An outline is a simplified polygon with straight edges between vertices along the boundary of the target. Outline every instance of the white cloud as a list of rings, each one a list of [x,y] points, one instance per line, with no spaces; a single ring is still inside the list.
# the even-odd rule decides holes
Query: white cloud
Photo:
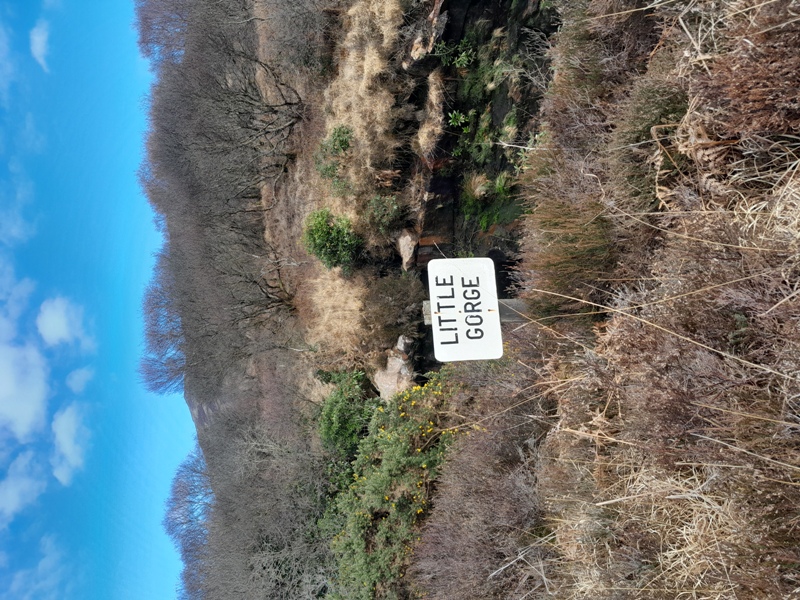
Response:
[[[21,442],[27,441],[32,433],[40,428],[44,421],[49,391],[48,380],[48,367],[44,358],[37,348],[29,344],[22,346],[0,342],[0,428],[8,429]]]
[[[5,260],[0,255],[0,343],[12,341],[16,336],[18,320],[28,303],[28,299],[35,286],[31,280],[27,279],[17,281],[12,263]]]
[[[5,479],[0,482],[0,529],[4,529],[13,519],[17,514],[36,501],[46,488],[46,480],[39,465],[34,461],[33,451],[27,451],[19,455],[10,465]]]
[[[34,287],[30,279],[17,280],[12,263],[0,255],[0,435],[9,433],[20,442],[26,442],[44,423],[49,392],[48,380],[49,372],[46,360],[35,345],[15,343],[19,319],[27,307],[29,297]]]
[[[49,388],[48,382],[49,372],[47,361],[35,344],[22,344],[15,342],[19,321],[28,305],[29,297],[34,287],[33,281],[27,279],[17,280],[12,263],[0,254],[0,438],[10,435],[19,442],[28,442],[32,434],[41,428],[45,421]]]
[[[0,209],[0,241],[7,245],[11,245],[17,242],[23,241],[29,238],[32,232],[31,225],[25,220],[19,205],[15,205],[4,209]]]
[[[30,47],[31,53],[34,58],[40,65],[45,72],[49,72],[47,64],[47,56],[49,49],[49,35],[50,33],[49,24],[46,20],[40,19],[35,26],[30,32]]]
[[[54,475],[62,485],[70,485],[75,472],[83,467],[86,448],[90,434],[83,422],[83,412],[79,404],[73,403],[56,413],[52,425],[55,442],[55,450],[51,460]]]
[[[93,369],[89,367],[84,367],[75,370],[69,373],[66,379],[66,383],[69,389],[75,394],[79,394],[83,393],[89,383],[93,378],[95,373]]]
[[[43,302],[36,320],[37,329],[47,346],[54,346],[64,343],[70,344],[77,341],[84,351],[94,351],[96,342],[85,332],[83,321],[83,308],[62,297],[54,297]]]
[[[46,535],[39,542],[41,557],[35,567],[18,571],[14,574],[9,588],[2,598],[12,598],[16,600],[62,600],[72,595],[70,581],[71,575],[65,554],[60,547],[54,536]]]

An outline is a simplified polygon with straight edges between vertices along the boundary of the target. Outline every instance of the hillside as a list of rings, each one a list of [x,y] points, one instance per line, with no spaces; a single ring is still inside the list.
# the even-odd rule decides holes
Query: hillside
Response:
[[[238,0],[218,1],[139,0],[140,43],[157,68],[143,185],[161,220],[166,241],[143,309],[149,333],[142,374],[154,391],[182,390],[195,418],[200,446],[177,473],[164,523],[184,557],[183,598],[588,598],[790,598],[800,589],[798,519],[800,356],[797,151],[800,128],[800,26],[797,2],[568,0],[551,2],[454,0]],[[501,293],[527,300],[526,323],[505,326],[505,357],[495,362],[436,364],[421,316],[429,259],[487,255],[495,261]]]

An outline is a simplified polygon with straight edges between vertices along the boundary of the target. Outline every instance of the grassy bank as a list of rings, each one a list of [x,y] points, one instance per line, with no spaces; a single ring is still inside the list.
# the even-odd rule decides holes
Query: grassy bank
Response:
[[[559,3],[563,23],[551,51],[554,73],[541,113],[541,128],[527,155],[519,182],[530,205],[522,270],[521,294],[531,300],[532,320],[517,336],[537,338],[542,360],[529,364],[544,392],[543,412],[529,414],[530,421],[547,423],[547,432],[525,460],[532,484],[526,511],[539,516],[501,541],[471,570],[485,574],[458,597],[655,598],[780,598],[796,593],[798,582],[798,392],[800,388],[796,290],[798,255],[796,160],[797,126],[793,114],[781,109],[793,92],[786,77],[769,85],[750,71],[755,60],[783,73],[798,56],[785,50],[798,36],[788,3],[713,5],[708,3],[664,4],[648,9],[625,3]],[[418,562],[420,588],[445,599],[452,564],[421,554]],[[452,519],[443,530],[435,507],[422,544],[445,544],[438,557],[454,552],[460,521]],[[464,459],[455,457],[443,470],[443,479],[459,478],[465,470]],[[497,381],[513,382],[509,371],[496,372]],[[443,485],[435,506],[449,505]],[[513,540],[517,555],[498,551]],[[487,465],[480,473],[503,484]],[[739,74],[743,69],[755,78],[745,84]],[[767,111],[766,86],[775,94]],[[744,128],[742,110],[753,117]]]

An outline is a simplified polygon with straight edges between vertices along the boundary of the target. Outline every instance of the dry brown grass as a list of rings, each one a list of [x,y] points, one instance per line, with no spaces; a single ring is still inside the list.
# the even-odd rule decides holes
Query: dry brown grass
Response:
[[[443,134],[445,117],[444,111],[445,93],[444,77],[441,69],[435,69],[427,78],[428,89],[424,112],[418,133],[417,133],[415,150],[418,155],[426,159],[432,159],[438,143]]]
[[[545,569],[553,557],[552,549],[541,539],[542,523],[536,488],[536,446],[548,427],[547,418],[532,418],[532,414],[546,413],[541,386],[536,385],[541,349],[527,336],[516,336],[507,332],[506,355],[502,360],[479,364],[450,365],[447,378],[463,391],[450,398],[447,412],[449,421],[460,429],[439,480],[431,514],[422,529],[419,542],[414,550],[412,565],[407,575],[417,591],[432,600],[484,600],[522,597],[532,590],[547,591],[549,583]]]
[[[612,240],[605,209],[601,203],[602,189],[598,175],[603,176],[602,166],[595,160],[573,150],[562,147],[545,135],[528,155],[526,167],[520,182],[531,209],[526,221],[526,236],[523,241],[523,278],[530,289],[524,296],[535,302],[540,312],[545,313],[557,310],[582,310],[582,306],[574,301],[534,292],[532,288],[540,288],[583,299],[593,298],[597,290],[597,282],[609,269],[613,261]]]
[[[413,274],[389,275],[379,278],[377,273],[364,269],[345,277],[338,268],[329,271],[320,269],[314,278],[308,281],[296,303],[301,320],[306,325],[305,340],[315,351],[311,353],[317,368],[328,370],[359,369],[372,370],[385,367],[385,350],[394,347],[400,335],[416,338],[425,291],[418,277]]]
[[[369,200],[379,195],[393,195],[395,173],[392,169],[396,151],[402,142],[394,133],[398,118],[407,117],[408,107],[397,108],[397,95],[402,96],[409,81],[396,74],[393,61],[398,50],[404,18],[403,4],[398,0],[358,0],[351,5],[343,20],[343,37],[337,49],[336,73],[326,90],[320,130],[305,141],[305,167],[301,180],[296,182],[298,193],[315,200],[313,208],[328,207],[334,214],[348,217],[365,239],[367,250],[381,253],[389,237],[370,230],[367,208]],[[329,368],[360,367],[375,362],[380,349],[375,346],[386,342],[386,336],[375,332],[374,319],[365,318],[362,312],[369,290],[365,273],[346,278],[333,271],[309,278],[300,285],[303,293],[294,299],[302,319],[307,325],[308,343],[319,348],[318,358]],[[308,164],[318,145],[338,127],[346,127],[353,133],[349,147],[342,156],[338,156],[339,172],[333,185]]]
[[[366,328],[361,313],[368,290],[367,282],[359,276],[343,277],[339,269],[321,270],[317,277],[309,282],[309,288],[304,297],[308,305],[306,309],[301,309],[301,315],[306,324],[306,341],[317,348],[317,355],[324,368],[332,370],[350,368],[361,363],[359,357],[363,354],[362,343],[366,343],[369,333]]]
[[[369,332],[368,346],[370,351],[377,352],[394,347],[400,335],[414,339],[419,335],[418,326],[422,317],[421,312],[422,302],[427,298],[427,292],[418,276],[414,273],[404,273],[400,274],[391,274],[384,277],[371,276],[369,288],[364,300],[363,315],[365,325]]]
[[[353,4],[346,16],[346,33],[339,49],[340,56],[337,75],[326,92],[329,110],[328,131],[339,124],[352,128],[354,135],[352,154],[347,166],[347,179],[351,184],[355,195],[368,193],[374,188],[376,171],[391,167],[395,152],[401,143],[393,131],[401,108],[396,108],[396,99],[406,82],[396,75],[390,63],[398,48],[399,32],[403,24],[404,12],[400,0],[361,0]]]
[[[774,0],[767,2],[745,1],[731,2],[722,16],[722,23],[727,27],[724,48],[711,62],[707,76],[698,79],[697,86],[707,103],[721,109],[720,132],[727,137],[755,134],[780,134],[800,132],[800,108],[797,101],[797,91],[800,87],[800,55],[797,50],[800,45],[800,22],[797,17],[799,4],[794,0]]]
[[[342,16],[341,37],[335,55],[335,73],[320,98],[314,85],[308,84],[309,99],[302,137],[297,140],[298,162],[290,188],[291,197],[278,208],[299,214],[300,221],[314,209],[329,208],[334,215],[349,218],[358,233],[364,234],[366,250],[382,253],[391,245],[391,236],[375,234],[371,231],[368,210],[369,201],[377,195],[394,195],[399,189],[398,172],[394,167],[397,149],[402,144],[409,144],[411,140],[401,139],[395,133],[399,120],[407,121],[413,116],[413,109],[409,104],[397,101],[398,96],[407,98],[412,80],[400,72],[395,60],[400,48],[400,34],[405,18],[403,2],[396,1],[361,0],[351,4],[350,9]],[[321,145],[337,130],[347,130],[351,135],[348,149],[335,151],[335,156],[324,156]],[[300,237],[295,226],[289,234],[296,242]],[[328,166],[334,171],[323,176],[318,170]]]
[[[560,302],[561,322],[541,318],[527,329],[550,327],[553,343],[538,377],[554,383],[547,397],[558,406],[557,420],[540,447],[537,460],[537,492],[547,530],[540,533],[551,554],[543,569],[549,591],[531,590],[530,597],[759,599],[792,597],[800,583],[800,441],[800,300],[800,230],[798,226],[797,141],[787,135],[788,112],[767,115],[746,104],[758,96],[764,74],[749,73],[752,85],[717,89],[721,95],[712,106],[694,93],[680,114],[664,112],[674,89],[699,90],[699,82],[721,76],[708,53],[726,53],[747,73],[745,59],[735,54],[743,39],[734,22],[757,8],[750,4],[725,7],[696,4],[666,7],[661,14],[664,32],[647,65],[617,79],[619,99],[608,105],[609,88],[591,77],[592,62],[574,63],[574,57],[597,51],[598,69],[621,15],[602,21],[568,21],[553,57],[557,75],[543,117],[545,132],[529,154],[525,183],[533,208],[523,264],[528,273],[524,293]],[[618,255],[613,271],[609,261],[585,262],[571,254],[594,237],[583,234],[590,212],[607,220],[604,234]],[[565,310],[608,315],[594,330],[596,338],[564,329]],[[790,62],[786,49],[775,38],[755,50],[785,66]],[[773,12],[787,7],[776,1],[747,23],[776,24]],[[789,75],[774,84],[779,102],[797,91]],[[753,126],[735,138],[728,134],[748,118]],[[609,146],[615,148],[612,162],[597,162],[593,155],[606,153]],[[561,218],[548,227],[536,210]],[[629,186],[631,173],[646,190]],[[642,202],[641,191],[648,193],[653,203]],[[618,178],[619,165],[632,170]],[[603,123],[615,125],[609,137]]]

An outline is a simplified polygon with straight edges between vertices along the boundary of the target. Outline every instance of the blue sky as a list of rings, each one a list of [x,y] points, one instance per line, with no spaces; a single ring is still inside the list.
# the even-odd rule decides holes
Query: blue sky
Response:
[[[136,370],[141,346],[140,302],[160,240],[135,177],[141,159],[147,92],[152,78],[136,47],[132,0],[0,0],[0,600],[155,599],[174,597],[181,563],[160,525],[172,474],[194,444],[194,427],[182,398],[155,397],[143,391]]]

